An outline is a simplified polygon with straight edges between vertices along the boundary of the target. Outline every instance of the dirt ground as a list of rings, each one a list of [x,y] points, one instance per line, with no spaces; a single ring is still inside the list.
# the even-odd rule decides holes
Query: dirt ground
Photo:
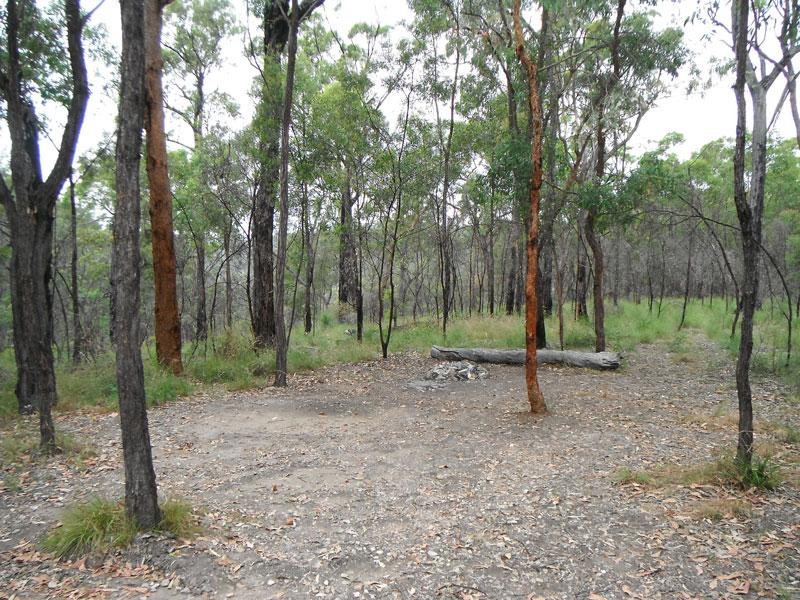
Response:
[[[160,494],[186,500],[203,513],[203,534],[191,541],[141,535],[130,549],[88,559],[56,561],[43,554],[35,543],[57,520],[62,507],[99,495],[116,499],[124,495],[117,415],[59,415],[57,427],[93,444],[98,454],[79,467],[60,459],[26,472],[17,490],[0,492],[0,598],[181,598],[583,598],[645,598],[800,597],[800,491],[789,483],[770,493],[743,492],[707,485],[652,487],[614,482],[619,468],[650,469],[666,464],[689,465],[709,460],[735,443],[735,427],[719,425],[720,404],[735,404],[731,361],[700,339],[694,363],[670,355],[664,346],[646,346],[625,357],[625,369],[609,373],[543,366],[540,377],[551,415],[535,421],[527,414],[522,367],[489,366],[489,379],[427,388],[416,383],[435,362],[411,353],[376,362],[338,367],[294,377],[289,388],[200,396],[149,412]],[[800,407],[787,401],[778,386],[762,380],[756,388],[755,411],[766,422],[798,422]],[[735,496],[748,510],[713,516],[707,508],[728,505]],[[770,444],[779,459],[799,451],[775,438]]]

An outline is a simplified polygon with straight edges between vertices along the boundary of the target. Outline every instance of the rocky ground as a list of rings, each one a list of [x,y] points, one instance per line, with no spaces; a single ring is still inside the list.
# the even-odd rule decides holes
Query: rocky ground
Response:
[[[488,366],[488,378],[420,386],[435,361],[409,354],[378,362],[342,366],[293,377],[289,388],[200,396],[150,411],[150,422],[160,493],[189,501],[201,516],[203,533],[191,540],[141,535],[131,548],[103,556],[57,561],[43,553],[36,543],[57,521],[63,507],[98,495],[117,499],[124,494],[117,415],[58,415],[57,426],[93,446],[97,455],[78,462],[65,457],[19,471],[14,487],[0,490],[0,598],[454,598],[647,598],[800,597],[800,497],[795,472],[774,492],[742,491],[705,483],[658,486],[616,482],[621,467],[651,471],[706,462],[735,445],[735,422],[730,415],[736,397],[730,360],[699,338],[694,358],[672,356],[664,346],[646,346],[625,358],[625,368],[615,373],[543,366],[540,377],[551,415],[537,420],[527,415],[522,367]],[[757,436],[780,462],[797,464],[798,446],[784,440],[777,424],[798,424],[799,405],[790,403],[776,384],[759,380],[754,403],[763,425]]]

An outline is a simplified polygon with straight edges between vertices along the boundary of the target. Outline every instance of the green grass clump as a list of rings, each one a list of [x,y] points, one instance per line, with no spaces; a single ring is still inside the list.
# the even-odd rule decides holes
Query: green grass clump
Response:
[[[722,457],[713,461],[687,467],[672,465],[667,465],[654,469],[650,472],[634,471],[624,466],[614,474],[614,479],[617,483],[624,484],[634,483],[659,487],[674,485],[684,486],[697,485],[717,485],[746,489],[755,488],[770,491],[776,489],[782,480],[779,466],[768,456],[761,457],[754,454],[750,465],[741,464],[736,458]]]
[[[782,481],[782,478],[779,466],[768,456],[759,457],[754,455],[750,464],[743,463],[737,460],[733,460],[735,472],[741,486],[745,488],[754,488],[771,491],[777,488]]]
[[[140,529],[126,514],[124,503],[116,502],[101,498],[94,498],[88,502],[69,509],[64,515],[60,524],[47,535],[42,542],[43,548],[59,557],[105,552],[116,547],[123,547],[130,544]],[[161,505],[162,518],[155,531],[172,534],[178,537],[190,537],[200,531],[190,506],[183,502],[168,500]]]
[[[650,485],[653,481],[652,476],[642,471],[635,471],[627,467],[622,467],[613,476],[615,482],[621,485],[625,485],[634,483],[640,485]]]
[[[74,507],[65,513],[60,524],[43,540],[42,545],[45,550],[61,557],[68,555],[77,555],[95,552],[104,552],[113,547],[127,546],[133,539],[137,532],[135,525],[127,517],[123,504],[99,498],[94,498],[85,504]]]

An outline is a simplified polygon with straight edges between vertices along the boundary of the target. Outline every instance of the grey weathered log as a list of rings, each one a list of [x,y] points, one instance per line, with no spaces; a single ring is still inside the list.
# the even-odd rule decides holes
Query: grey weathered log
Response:
[[[602,370],[613,370],[619,368],[621,358],[619,353],[613,352],[584,352],[541,349],[537,351],[538,364],[558,364]],[[440,360],[467,360],[471,361],[498,364],[525,364],[525,349],[454,348],[448,348],[433,346],[431,350],[431,357]]]

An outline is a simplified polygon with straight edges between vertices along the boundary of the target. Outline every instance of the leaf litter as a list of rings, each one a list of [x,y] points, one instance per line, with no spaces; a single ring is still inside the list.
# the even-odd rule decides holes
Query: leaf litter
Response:
[[[0,598],[523,598],[690,598],[791,597],[800,592],[800,492],[790,481],[768,494],[697,483],[659,487],[615,483],[614,473],[622,467],[645,471],[666,464],[689,465],[708,460],[735,442],[735,431],[709,427],[684,416],[712,412],[721,404],[736,405],[730,365],[723,357],[711,363],[727,365],[720,371],[671,362],[663,346],[653,345],[627,356],[625,369],[611,374],[556,367],[542,367],[541,382],[552,414],[536,421],[527,417],[523,373],[519,367],[490,366],[488,378],[453,382],[427,389],[407,385],[420,380],[437,363],[409,352],[387,360],[341,366],[294,376],[288,388],[202,395],[150,411],[155,463],[161,494],[189,500],[201,516],[203,533],[190,541],[144,533],[128,548],[94,556],[57,561],[39,549],[35,541],[57,523],[62,507],[97,496],[121,498],[124,486],[117,415],[64,415],[59,424],[76,439],[92,440],[96,453],[78,466],[58,456],[47,464],[27,464],[16,488],[0,490]],[[769,380],[757,384],[755,402],[760,417],[796,424],[798,408],[785,401],[782,389]],[[750,508],[704,518],[703,503],[736,501]],[[702,351],[720,353],[708,344]]]

